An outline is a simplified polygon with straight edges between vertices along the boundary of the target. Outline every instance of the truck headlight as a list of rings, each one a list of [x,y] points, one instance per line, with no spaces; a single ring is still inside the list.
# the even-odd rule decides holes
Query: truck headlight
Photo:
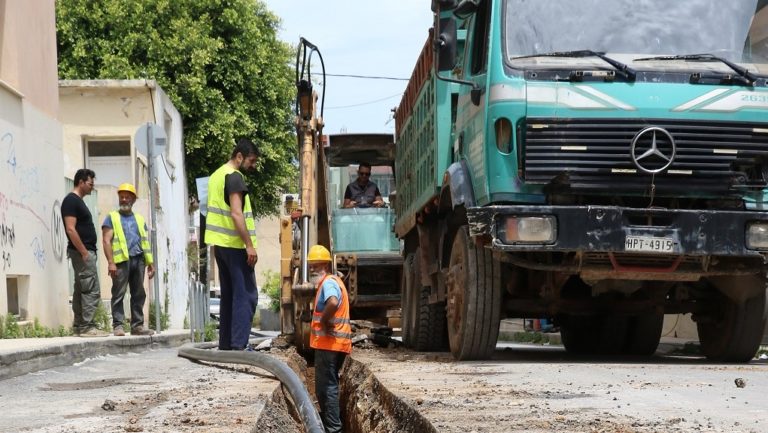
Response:
[[[505,218],[499,228],[499,237],[504,243],[511,244],[517,243],[542,244],[549,244],[554,242],[556,238],[556,220],[554,216],[511,216]]]
[[[754,222],[747,224],[746,243],[748,249],[753,249],[757,250],[768,249],[768,222]]]

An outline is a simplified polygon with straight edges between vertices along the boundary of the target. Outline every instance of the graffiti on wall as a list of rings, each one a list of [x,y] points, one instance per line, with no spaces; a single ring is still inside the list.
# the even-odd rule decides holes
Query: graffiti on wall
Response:
[[[61,214],[61,208],[59,200],[55,200],[52,206],[51,217],[51,247],[54,257],[58,262],[62,261],[64,253],[64,247],[66,240],[62,215]]]
[[[15,246],[16,241],[15,226],[11,224],[10,226],[5,223],[5,221],[0,221],[0,247],[2,263],[2,268],[4,271],[10,268],[11,262],[11,253]]]
[[[5,161],[8,166],[10,171],[15,175],[16,171],[17,162],[16,161],[15,148],[13,144],[13,136],[9,131],[0,137],[0,142],[5,148],[7,145],[7,151]]]
[[[64,257],[64,245],[66,238],[64,233],[59,201],[55,200],[49,211],[46,205],[46,192],[43,187],[44,170],[37,164],[25,164],[23,154],[17,156],[15,138],[12,132],[0,131],[0,164],[3,168],[0,190],[0,268],[4,271],[10,271],[12,262],[18,263],[29,263],[28,259],[20,259],[17,254],[31,254],[31,261],[43,270],[46,265],[46,253],[50,252],[57,261],[61,262]],[[37,235],[28,234],[27,226],[34,231],[34,227],[26,224],[36,221],[40,230]],[[14,251],[18,243],[25,251]],[[46,243],[50,233],[50,248],[46,248]],[[50,218],[44,218],[40,216],[50,214]],[[23,226],[24,230],[17,232],[17,229]],[[14,209],[22,210],[21,214],[14,210]],[[31,250],[26,251],[27,245]],[[29,218],[23,215],[28,214]]]
[[[39,237],[35,237],[30,244],[34,261],[41,269],[45,268],[46,261],[45,256],[45,251],[43,241]]]

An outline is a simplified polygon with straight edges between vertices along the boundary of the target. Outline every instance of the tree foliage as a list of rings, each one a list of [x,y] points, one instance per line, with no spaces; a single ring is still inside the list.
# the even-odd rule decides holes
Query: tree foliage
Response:
[[[291,46],[276,39],[278,19],[258,0],[57,0],[57,32],[60,79],[154,79],[166,92],[183,117],[189,191],[195,191],[194,178],[207,176],[228,159],[238,137],[249,137],[260,145],[262,156],[256,173],[247,176],[255,211],[261,215],[275,212],[279,199],[278,192],[297,176],[292,161],[295,153],[291,109],[294,95]]]

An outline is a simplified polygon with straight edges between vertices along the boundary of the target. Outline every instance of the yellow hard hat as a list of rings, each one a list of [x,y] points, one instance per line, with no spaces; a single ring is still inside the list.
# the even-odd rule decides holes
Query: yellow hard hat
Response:
[[[325,247],[321,245],[313,245],[309,250],[307,258],[308,262],[332,262],[331,256],[329,250]]]
[[[122,183],[118,188],[117,192],[124,191],[130,192],[135,196],[137,196],[135,186],[130,183]]]

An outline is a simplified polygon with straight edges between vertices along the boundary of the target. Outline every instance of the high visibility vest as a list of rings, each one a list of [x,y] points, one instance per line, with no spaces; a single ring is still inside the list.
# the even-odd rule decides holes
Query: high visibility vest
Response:
[[[327,333],[321,324],[321,320],[323,313],[316,310],[313,313],[311,326],[310,347],[318,349],[347,353],[351,353],[352,341],[351,343],[352,334],[349,311],[349,302],[347,290],[341,279],[335,276],[328,274],[319,283],[317,287],[317,293],[314,306],[318,305],[322,286],[326,279],[330,278],[337,282],[340,288],[342,298],[339,306],[332,320],[333,326],[333,330]]]
[[[242,174],[228,163],[225,163],[211,175],[208,184],[208,193],[206,225],[204,240],[207,244],[233,248],[245,249],[246,245],[237,232],[235,228],[234,220],[231,215],[231,209],[225,200],[225,180],[226,176],[235,172]],[[243,212],[246,228],[250,236],[254,249],[257,245],[255,223],[249,197],[246,193],[243,198],[244,205]]]
[[[129,258],[129,249],[125,234],[122,227],[120,214],[117,210],[109,213],[111,219],[113,230],[112,244],[113,260],[115,264],[127,261]],[[147,265],[153,264],[153,258],[150,245],[145,228],[145,220],[140,214],[133,212],[137,224],[140,238],[140,242],[144,257],[145,263]]]

